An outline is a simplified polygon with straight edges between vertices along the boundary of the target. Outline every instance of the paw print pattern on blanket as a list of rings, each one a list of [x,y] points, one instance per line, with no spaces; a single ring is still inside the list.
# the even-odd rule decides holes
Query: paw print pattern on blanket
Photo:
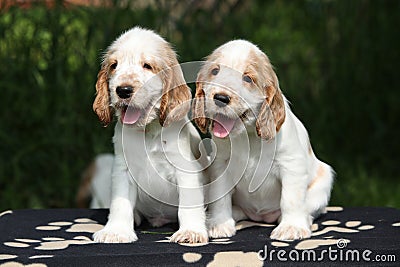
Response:
[[[284,241],[272,240],[268,238],[268,233],[274,229],[277,225],[247,221],[241,221],[236,224],[237,235],[231,238],[218,238],[210,239],[208,243],[189,244],[185,243],[178,244],[170,243],[169,237],[172,232],[155,231],[151,232],[144,230],[140,234],[161,234],[165,236],[160,240],[154,239],[150,242],[168,243],[164,246],[175,246],[183,248],[184,252],[177,255],[181,261],[188,263],[199,263],[212,266],[230,259],[233,267],[240,259],[248,259],[239,263],[244,266],[256,266],[261,263],[257,257],[257,251],[235,249],[250,238],[248,234],[253,232],[258,233],[258,238],[264,239],[264,244],[273,249],[281,248],[285,249],[308,250],[325,248],[338,245],[339,240],[349,245],[358,233],[372,231],[381,229],[380,225],[368,223],[364,219],[340,215],[344,208],[339,207],[328,207],[327,212],[331,215],[319,219],[311,226],[312,236],[308,239],[293,241]],[[0,253],[0,267],[6,266],[11,263],[16,264],[11,266],[25,266],[17,261],[26,261],[29,256],[30,264],[34,264],[35,260],[58,257],[58,250],[67,249],[71,246],[93,245],[95,243],[90,239],[91,234],[104,227],[98,222],[88,218],[71,219],[63,221],[51,221],[47,223],[32,225],[32,230],[36,231],[35,236],[14,236],[7,240],[2,240],[2,245],[15,249],[8,252]],[[216,252],[211,258],[209,254],[200,253],[205,249],[199,247],[208,245],[215,247]],[[397,218],[383,223],[395,228],[400,227],[400,222]],[[12,211],[0,213],[0,216],[14,216]],[[11,251],[21,251],[21,255],[15,253]],[[253,227],[261,228],[249,230]],[[106,244],[99,244],[99,246],[106,246]]]
[[[343,233],[350,234],[357,233],[361,231],[370,230],[376,228],[372,225],[362,225],[362,221],[354,220],[347,221],[343,223],[339,221],[335,220],[328,220],[322,222],[319,224],[314,223],[311,228],[312,230],[312,237],[309,239],[297,241],[298,242],[295,246],[295,249],[302,250],[310,249],[314,249],[323,246],[329,246],[338,244],[339,240],[350,244],[351,240],[339,238],[334,240],[333,235],[339,233]],[[285,247],[291,244],[288,242],[280,242],[274,241],[270,243],[275,247]],[[326,207],[327,212],[339,212],[344,209],[340,207]]]
[[[51,222],[46,225],[41,225],[34,228],[38,231],[48,232],[57,235],[57,232],[61,233],[65,232],[78,234],[70,239],[66,239],[62,237],[50,236],[43,237],[39,240],[37,239],[21,238],[17,238],[11,241],[4,242],[5,247],[6,246],[17,248],[28,248],[32,247],[36,250],[41,251],[48,251],[66,249],[71,245],[85,245],[94,243],[89,237],[81,235],[84,233],[93,233],[104,227],[102,225],[97,223],[97,222],[87,218],[79,218],[72,221],[61,221]],[[0,260],[18,259],[18,255],[0,254]],[[39,254],[28,257],[29,259],[50,258],[54,256],[50,254]],[[18,265],[11,265],[14,266],[19,266],[17,262],[11,262]],[[0,265],[2,267],[7,265]],[[20,266],[24,266],[21,263]]]
[[[298,241],[294,241],[295,249],[299,250],[314,249],[323,246],[329,246],[338,244],[338,242],[343,242],[350,243],[352,240],[339,238],[332,238],[339,233],[353,234],[362,231],[374,229],[374,225],[362,225],[362,222],[357,220],[350,220],[345,222],[341,222],[337,220],[327,220],[319,223],[320,224],[314,223],[311,228],[312,230],[312,238]],[[241,221],[236,224],[236,229],[237,231],[252,227],[260,227],[273,228],[277,225],[246,221]],[[189,263],[198,262],[201,258],[201,254],[188,252],[183,255],[183,260]],[[210,239],[210,244],[226,245],[235,242],[230,238]],[[289,247],[293,242],[276,241],[272,241],[270,244],[275,247]],[[230,256],[224,252],[220,252],[215,255],[214,260],[210,263],[216,263],[225,259],[225,256]],[[254,260],[251,264],[259,263],[256,257],[250,257],[251,254],[245,253],[242,251],[233,251],[232,253],[237,253],[245,255]],[[341,207],[327,207],[327,212],[339,212],[344,209]],[[207,244],[179,244],[185,246],[201,246]],[[168,239],[157,241],[158,242],[169,242]],[[394,223],[393,226],[400,226],[400,222],[398,223]],[[196,254],[195,256],[191,254]]]

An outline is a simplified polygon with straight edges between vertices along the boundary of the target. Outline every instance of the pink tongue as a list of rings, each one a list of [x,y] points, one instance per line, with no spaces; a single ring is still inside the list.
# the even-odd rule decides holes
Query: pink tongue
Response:
[[[142,110],[140,109],[132,108],[128,108],[124,110],[123,109],[122,116],[122,122],[125,124],[133,124],[137,122],[137,121],[140,117],[142,113]]]
[[[213,132],[216,137],[223,138],[229,135],[230,132],[234,126],[234,125],[236,121],[235,119],[231,119],[224,116],[218,114],[214,119],[214,123]]]

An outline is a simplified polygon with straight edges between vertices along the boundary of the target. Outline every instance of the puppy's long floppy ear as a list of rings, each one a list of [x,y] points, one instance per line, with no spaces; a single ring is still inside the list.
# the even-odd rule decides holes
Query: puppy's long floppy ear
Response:
[[[265,92],[266,98],[262,105],[256,121],[256,129],[258,136],[264,139],[268,140],[274,138],[276,133],[279,131],[285,119],[285,102],[281,91],[279,87],[279,83],[276,75],[273,71],[271,66],[269,66],[272,76],[273,81],[269,82],[271,83],[264,88]]]
[[[206,118],[205,113],[205,94],[203,90],[203,83],[200,77],[201,76],[199,76],[196,83],[196,91],[192,106],[192,116],[193,120],[198,127],[201,132],[205,134],[207,131],[209,123],[209,119]]]
[[[187,86],[183,76],[182,70],[176,59],[175,53],[171,49],[169,57],[169,63],[167,69],[163,70],[162,69],[163,90],[163,94],[161,99],[159,115],[159,121],[162,126],[168,126],[170,123],[181,120],[188,112],[190,107],[190,103],[191,95],[190,88]]]
[[[108,69],[107,64],[103,64],[99,72],[97,77],[96,88],[96,97],[93,104],[93,109],[99,118],[102,123],[106,126],[110,123],[112,115],[112,111],[110,105],[110,100],[108,82]]]

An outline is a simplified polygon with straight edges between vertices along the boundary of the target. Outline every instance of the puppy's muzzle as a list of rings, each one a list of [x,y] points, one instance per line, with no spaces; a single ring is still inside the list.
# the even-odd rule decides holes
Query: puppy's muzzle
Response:
[[[133,87],[131,86],[119,86],[116,88],[116,92],[119,98],[124,99],[130,98],[133,93]]]
[[[214,97],[214,101],[216,105],[220,107],[224,107],[230,103],[230,96],[229,96],[225,94],[215,94]]]

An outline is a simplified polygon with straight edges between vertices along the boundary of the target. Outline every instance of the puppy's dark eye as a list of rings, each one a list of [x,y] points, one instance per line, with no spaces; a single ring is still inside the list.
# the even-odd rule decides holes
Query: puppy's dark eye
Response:
[[[242,79],[243,79],[244,82],[248,83],[252,83],[253,82],[252,78],[248,75],[244,75]]]
[[[111,70],[115,70],[117,67],[118,63],[116,62],[115,62],[111,64],[110,67]]]
[[[143,66],[143,68],[150,70],[154,69],[152,67],[152,66],[147,63],[144,63]]]
[[[215,68],[211,70],[211,74],[215,76],[216,75],[219,73],[219,68]]]

